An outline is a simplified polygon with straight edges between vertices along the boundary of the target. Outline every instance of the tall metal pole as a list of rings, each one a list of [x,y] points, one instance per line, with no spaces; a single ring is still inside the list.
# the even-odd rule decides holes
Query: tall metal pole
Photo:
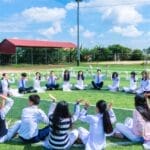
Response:
[[[79,4],[81,0],[76,0],[77,4],[77,66],[80,66],[80,36],[79,27],[80,23],[79,12],[80,11],[79,8]]]

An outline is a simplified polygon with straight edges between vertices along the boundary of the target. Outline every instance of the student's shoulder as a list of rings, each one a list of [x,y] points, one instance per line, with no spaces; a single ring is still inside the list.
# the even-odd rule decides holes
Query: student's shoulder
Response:
[[[45,113],[44,114],[46,113],[40,108],[37,108],[37,111],[41,114]]]

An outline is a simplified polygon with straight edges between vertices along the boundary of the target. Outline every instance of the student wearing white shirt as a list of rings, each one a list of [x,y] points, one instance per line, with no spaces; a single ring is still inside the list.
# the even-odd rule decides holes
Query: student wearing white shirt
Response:
[[[34,86],[33,86],[35,90],[38,90],[36,91],[40,93],[45,91],[44,90],[43,88],[42,88],[40,84],[41,82],[41,74],[38,72],[36,72],[34,82]]]
[[[29,98],[29,106],[23,109],[22,112],[21,119],[21,123],[20,127],[18,131],[19,136],[24,142],[33,143],[39,142],[40,140],[44,140],[47,135],[48,135],[49,131],[49,127],[47,126],[43,129],[39,130],[38,128],[38,124],[42,122],[48,125],[49,124],[49,120],[47,116],[42,110],[38,108],[38,106],[40,102],[40,97],[37,95],[30,95]]]
[[[72,85],[70,82],[70,72],[67,70],[65,70],[63,76],[63,86],[62,84],[63,91],[71,91]]]
[[[123,87],[123,91],[131,93],[135,93],[135,92],[137,88],[137,82],[136,73],[135,72],[131,72],[130,75],[130,86],[128,87]]]
[[[27,74],[26,73],[22,73],[21,75],[21,79],[19,81],[19,85],[18,92],[21,93],[25,93],[23,94],[27,93],[36,92],[38,91],[34,90],[32,86],[28,87],[27,87],[26,83],[27,85]]]
[[[113,81],[112,85],[110,85],[109,84],[108,89],[113,92],[119,91],[120,80],[119,75],[117,72],[113,72],[112,75],[112,83]]]
[[[113,124],[116,120],[115,114],[114,113],[112,109],[111,110],[111,105],[109,106],[110,108],[107,108],[107,105],[105,101],[101,100],[96,103],[96,110],[97,114],[95,115],[87,115],[87,105],[85,105],[85,108],[83,108],[79,116],[79,118],[80,120],[89,124],[89,131],[82,127],[79,128],[79,137],[85,146],[85,150],[101,150],[105,148],[106,146],[106,135],[110,136],[111,134],[112,136],[113,131],[112,122]]]
[[[20,126],[20,121],[17,121],[12,127],[8,128],[6,127],[6,123],[5,118],[7,114],[12,107],[14,103],[14,101],[10,98],[7,97],[3,95],[0,95],[0,103],[1,101],[0,106],[0,143],[2,143],[10,140],[17,132]]]
[[[78,89],[81,90],[85,89],[84,80],[85,79],[84,76],[83,71],[79,71],[77,77],[77,84],[74,86]]]
[[[142,79],[140,85],[140,86],[136,91],[137,94],[141,94],[150,92],[150,73],[148,71],[144,71],[140,74],[142,74]]]
[[[49,76],[48,79],[48,83],[45,85],[48,91],[49,90],[58,89],[59,85],[60,84],[55,83],[57,82],[55,81],[59,79],[55,76],[54,71],[51,71]]]
[[[13,94],[11,92],[10,89],[10,82],[8,78],[8,76],[5,72],[4,74],[3,72],[1,81],[2,91],[3,95],[9,96]]]
[[[103,86],[103,79],[104,75],[101,74],[101,70],[99,69],[98,68],[97,73],[94,77],[94,81],[91,82],[95,90],[96,89],[101,89]]]

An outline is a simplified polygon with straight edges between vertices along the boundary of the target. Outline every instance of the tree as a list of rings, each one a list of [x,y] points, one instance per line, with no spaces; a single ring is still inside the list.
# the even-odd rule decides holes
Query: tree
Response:
[[[114,45],[110,45],[108,48],[112,53],[113,57],[114,55],[114,60],[128,60],[130,57],[131,53],[131,49],[128,48],[118,44]]]
[[[139,49],[135,49],[134,51],[133,49],[131,56],[131,60],[142,60],[144,57],[143,52]]]

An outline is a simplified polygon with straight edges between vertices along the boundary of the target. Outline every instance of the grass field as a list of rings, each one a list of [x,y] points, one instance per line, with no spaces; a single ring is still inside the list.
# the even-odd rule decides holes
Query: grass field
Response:
[[[77,99],[81,98],[85,99],[90,102],[91,106],[88,112],[93,114],[95,113],[95,109],[93,105],[95,105],[96,101],[103,99],[107,101],[108,102],[112,102],[117,118],[118,122],[123,122],[125,118],[129,116],[129,117],[132,116],[132,109],[134,109],[134,95],[132,94],[128,94],[121,92],[114,93],[106,90],[107,85],[111,83],[110,77],[112,71],[117,71],[120,73],[121,81],[121,87],[128,85],[128,81],[127,79],[129,72],[134,70],[138,72],[138,76],[140,79],[140,72],[145,69],[143,65],[110,65],[106,67],[106,65],[97,65],[95,64],[91,66],[83,64],[82,67],[72,67],[72,66],[66,67],[71,70],[76,74],[77,70],[83,69],[86,74],[86,82],[89,86],[87,90],[82,91],[74,90],[71,92],[64,92],[60,90],[54,91],[48,91],[44,93],[40,93],[41,101],[40,108],[41,108],[47,113],[49,106],[50,102],[49,101],[48,94],[50,93],[55,96],[58,100],[65,100],[69,102],[70,102],[70,110],[73,110],[73,104]],[[24,95],[23,97],[19,98],[13,97],[15,101],[15,103],[12,109],[7,116],[7,120],[13,124],[13,122],[19,119],[20,119],[20,115],[23,108],[27,106],[27,99],[28,95]],[[92,69],[94,73],[97,68],[101,68],[104,74],[107,73],[107,78],[106,76],[105,82],[104,89],[100,90],[95,90],[91,89],[90,83],[91,81],[91,77],[89,73]],[[116,150],[114,149],[121,150],[141,150],[143,149],[141,145],[137,145],[135,144],[123,146],[119,144],[124,144],[129,141],[125,140],[118,139],[112,138],[108,138],[107,141],[107,149],[110,150]],[[3,144],[0,145],[0,150],[10,150],[8,149],[17,150],[40,150],[44,148],[40,147],[41,146],[26,145],[14,141],[10,141],[9,143]],[[67,68],[65,67],[67,66],[63,66],[60,68],[44,68],[44,69],[40,68],[39,68],[38,72],[41,69],[42,69],[42,74],[46,75],[49,71],[51,69],[55,70],[57,75],[61,76],[62,67],[63,68]],[[30,75],[29,78],[29,82],[32,86],[32,81],[34,72],[38,71],[36,70],[35,69],[32,73],[31,67],[28,71]],[[81,126],[88,128],[87,124],[77,121],[74,126],[74,128]],[[15,72],[14,74],[9,75],[18,79],[20,74]],[[11,71],[16,70],[16,68],[8,68],[10,69],[7,71],[13,72]],[[73,148],[70,150],[76,150],[80,149],[81,150],[85,148]],[[17,79],[16,82],[11,87],[16,88],[17,83]],[[75,77],[73,77],[71,82],[74,84],[76,80],[75,81]],[[42,81],[42,85],[44,85],[46,81]],[[60,83],[62,82],[61,78],[58,82]],[[111,144],[113,143],[117,143],[117,145]],[[149,70],[150,66],[147,66]]]

